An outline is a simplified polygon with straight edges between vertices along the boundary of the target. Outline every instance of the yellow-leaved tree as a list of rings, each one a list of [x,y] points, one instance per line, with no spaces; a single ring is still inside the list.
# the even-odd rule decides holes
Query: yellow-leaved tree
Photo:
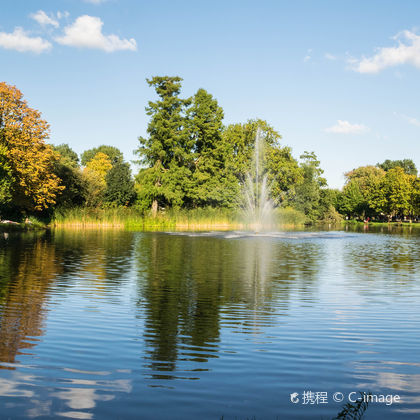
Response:
[[[112,167],[111,159],[105,154],[98,151],[92,159],[87,162],[83,172],[87,183],[87,195],[86,202],[87,206],[92,206],[92,207],[101,205],[106,188],[106,176],[108,172]]]
[[[44,142],[49,137],[49,124],[41,118],[41,113],[27,105],[20,90],[13,86],[0,81],[0,143],[9,168],[13,182],[11,189],[13,204],[19,207],[29,210],[42,210],[55,203],[55,198],[65,187],[60,185],[60,180],[53,172],[53,164],[57,156],[50,146]]]

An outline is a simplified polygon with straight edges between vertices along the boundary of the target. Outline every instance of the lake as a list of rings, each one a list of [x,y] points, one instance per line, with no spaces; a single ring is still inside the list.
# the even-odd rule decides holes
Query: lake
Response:
[[[0,232],[0,407],[2,419],[45,418],[97,419],[331,419],[358,391],[400,398],[389,404],[379,401],[370,403],[365,416],[369,419],[420,418],[420,230],[403,229],[390,232],[383,228],[376,231],[286,232],[270,235],[249,235],[237,232],[209,233],[132,232],[115,230],[61,230],[23,233]]]

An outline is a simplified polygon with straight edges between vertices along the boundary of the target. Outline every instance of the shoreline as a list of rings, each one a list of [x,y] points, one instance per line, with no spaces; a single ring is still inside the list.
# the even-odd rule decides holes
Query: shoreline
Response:
[[[205,221],[201,222],[193,221],[189,222],[184,220],[178,222],[166,220],[159,218],[155,220],[150,218],[135,220],[131,219],[127,221],[119,220],[112,221],[90,220],[85,220],[53,221],[49,223],[14,223],[6,224],[0,223],[0,232],[27,232],[41,230],[68,229],[77,230],[108,229],[148,232],[169,230],[184,231],[231,231],[235,230],[248,231],[259,230],[251,225],[242,222],[234,221]],[[420,228],[420,222],[366,222],[354,220],[349,220],[334,224],[320,221],[310,224],[298,223],[272,224],[272,230],[299,230],[322,229],[340,229],[348,227],[366,228],[373,227],[404,228]]]

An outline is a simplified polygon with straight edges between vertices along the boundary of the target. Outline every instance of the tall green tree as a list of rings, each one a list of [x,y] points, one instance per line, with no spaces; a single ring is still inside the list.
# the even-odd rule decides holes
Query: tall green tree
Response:
[[[57,198],[55,208],[69,208],[82,205],[86,203],[87,189],[86,180],[79,165],[79,159],[77,153],[73,151],[68,144],[62,144],[57,146],[53,146],[53,150],[58,154],[59,158],[54,164],[53,171],[62,181],[65,188]]]
[[[411,175],[417,176],[417,169],[415,164],[412,159],[395,160],[391,160],[387,159],[383,163],[377,164],[377,166],[385,171],[388,171],[393,168],[398,167],[402,168],[406,174]]]
[[[387,171],[385,175],[382,179],[375,194],[374,194],[372,202],[378,211],[388,215],[389,218],[397,216],[405,216],[411,214],[413,210],[412,203],[413,185],[415,178],[413,175],[407,175],[402,168],[398,166]]]
[[[110,169],[105,178],[106,184],[106,188],[104,198],[107,203],[120,206],[126,206],[132,203],[135,196],[134,186],[134,182],[132,178],[130,166],[128,163],[125,162],[116,164]]]
[[[299,157],[303,160],[301,166],[303,173],[303,180],[301,184],[296,187],[296,194],[293,200],[294,207],[298,210],[301,211],[311,219],[314,220],[321,218],[320,204],[321,194],[321,188],[327,185],[326,179],[322,176],[323,171],[320,167],[320,162],[314,152],[305,152]]]
[[[351,179],[344,187],[337,206],[340,212],[350,218],[356,218],[363,215],[364,208],[366,207],[366,200],[361,190],[360,185],[355,179]]]
[[[179,98],[182,78],[178,77],[157,76],[147,80],[148,85],[154,87],[159,99],[153,102],[149,101],[146,111],[151,118],[147,129],[148,137],[139,137],[140,145],[136,152],[140,158],[139,163],[145,167],[137,175],[137,191],[141,207],[146,209],[150,204],[155,215],[159,205],[166,206],[180,207],[184,202],[186,194],[190,187],[193,162],[193,139],[190,135],[186,117],[186,111],[192,100]]]
[[[192,207],[203,206],[207,205],[214,206],[224,206],[230,202],[229,194],[227,188],[227,180],[225,171],[227,158],[223,141],[223,120],[224,114],[223,109],[219,106],[217,100],[213,96],[203,89],[199,89],[192,99],[192,103],[187,112],[187,117],[189,132],[193,146],[193,156],[192,177],[189,192],[188,190],[187,197]]]
[[[320,188],[320,196],[318,209],[319,217],[323,222],[332,223],[334,224],[342,221],[342,218],[338,211],[337,211],[342,193],[338,189],[324,188]]]
[[[377,207],[375,203],[377,199],[381,181],[385,175],[385,171],[381,168],[370,165],[356,168],[351,171],[345,173],[346,179],[346,184],[343,190],[342,205],[341,209],[347,215],[351,217],[359,217],[364,219],[366,217],[373,217],[378,215]]]

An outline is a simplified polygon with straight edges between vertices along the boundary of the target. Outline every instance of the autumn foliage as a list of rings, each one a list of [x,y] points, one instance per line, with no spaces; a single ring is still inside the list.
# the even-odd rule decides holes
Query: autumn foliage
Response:
[[[14,205],[30,210],[42,210],[54,204],[56,197],[65,187],[60,185],[60,179],[52,172],[52,166],[57,157],[56,153],[52,149],[45,141],[49,135],[49,124],[41,118],[41,113],[29,107],[22,94],[16,87],[0,82],[0,146],[4,152],[11,174],[13,181],[10,187],[10,192]]]

